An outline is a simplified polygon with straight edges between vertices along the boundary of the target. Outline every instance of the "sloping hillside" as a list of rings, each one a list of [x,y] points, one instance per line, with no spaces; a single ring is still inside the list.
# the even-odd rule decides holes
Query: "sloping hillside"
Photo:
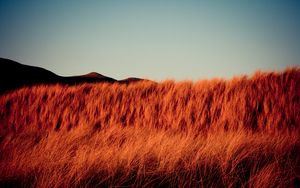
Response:
[[[292,69],[282,73],[258,73],[251,77],[239,77],[228,81],[222,80],[200,81],[196,83],[166,81],[161,83],[147,82],[142,81],[131,85],[101,83],[97,84],[86,84],[74,86],[60,85],[40,86],[23,88],[1,97],[0,105],[3,106],[0,110],[2,130],[9,129],[17,130],[32,126],[38,126],[51,130],[68,129],[78,126],[99,124],[103,128],[111,126],[137,126],[161,128],[170,128],[178,130],[187,130],[198,131],[212,129],[237,130],[243,128],[250,130],[263,130],[298,129],[300,120],[299,112],[300,100],[300,70]]]
[[[85,75],[73,76],[66,77],[57,75],[43,68],[25,65],[19,63],[8,59],[0,58],[0,94],[9,91],[23,87],[28,86],[47,84],[53,84],[76,85],[84,83],[97,83],[102,82],[113,83],[115,82],[128,84],[137,81],[144,80],[137,78],[129,78],[122,80],[117,81],[117,80],[100,74],[95,72],[92,72]]]

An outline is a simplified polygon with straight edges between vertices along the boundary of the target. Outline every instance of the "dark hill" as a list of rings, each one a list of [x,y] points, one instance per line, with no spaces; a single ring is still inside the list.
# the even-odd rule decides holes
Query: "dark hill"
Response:
[[[24,65],[11,60],[0,58],[0,92],[2,93],[8,90],[9,90],[24,86],[29,86],[31,85],[44,83],[45,84],[56,83],[60,81],[61,77],[45,69],[37,67]]]
[[[130,78],[118,81],[114,79],[100,74],[95,72],[90,73],[85,75],[65,77],[56,74],[43,68],[25,65],[19,63],[8,59],[0,58],[0,94],[10,90],[16,89],[25,86],[30,86],[40,84],[65,84],[72,85],[84,83],[106,82],[113,83],[117,82],[120,83],[125,83],[125,84],[129,83],[144,80],[137,78]]]
[[[141,81],[146,80],[144,79],[132,77],[130,77],[122,80],[119,80],[119,83],[129,83]]]

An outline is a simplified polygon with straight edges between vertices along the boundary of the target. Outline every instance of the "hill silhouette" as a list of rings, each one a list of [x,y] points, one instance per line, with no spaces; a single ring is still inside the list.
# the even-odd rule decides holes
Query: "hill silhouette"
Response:
[[[33,66],[25,65],[9,59],[0,58],[0,94],[10,90],[16,89],[25,86],[30,86],[40,84],[61,84],[74,85],[84,83],[90,83],[103,82],[114,83],[116,82],[128,84],[129,83],[144,80],[139,78],[129,78],[122,80],[117,80],[100,74],[96,72],[92,72],[85,75],[73,76],[66,77],[58,75],[50,71],[43,68]]]

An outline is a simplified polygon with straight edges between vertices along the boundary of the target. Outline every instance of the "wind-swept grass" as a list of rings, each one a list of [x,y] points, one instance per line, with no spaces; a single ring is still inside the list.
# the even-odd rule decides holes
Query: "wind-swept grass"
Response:
[[[279,73],[257,73],[250,77],[237,77],[231,80],[223,80],[219,79],[195,82],[183,82],[165,81],[160,83],[148,82],[136,82],[128,85],[103,83],[72,86],[46,85],[23,88],[0,96],[0,186],[47,187],[92,187],[96,186],[171,187],[294,187],[300,185],[300,107],[300,70],[295,68]]]

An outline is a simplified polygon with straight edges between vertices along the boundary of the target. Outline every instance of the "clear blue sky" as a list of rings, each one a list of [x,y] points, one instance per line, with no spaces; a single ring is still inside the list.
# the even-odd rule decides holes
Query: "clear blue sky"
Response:
[[[287,66],[300,66],[300,3],[296,1],[273,1],[269,0],[233,1],[167,0],[128,0],[93,0],[89,1],[77,0],[68,1],[56,0],[48,1],[28,0],[24,1],[6,0],[0,0],[0,56],[18,61],[22,63],[46,68],[60,75],[74,75],[83,74],[93,71],[118,79],[134,76],[158,80],[168,79],[172,78],[177,80],[190,79],[196,80],[205,78],[222,77],[228,78],[240,74],[252,74],[256,69],[269,70],[282,70]]]

